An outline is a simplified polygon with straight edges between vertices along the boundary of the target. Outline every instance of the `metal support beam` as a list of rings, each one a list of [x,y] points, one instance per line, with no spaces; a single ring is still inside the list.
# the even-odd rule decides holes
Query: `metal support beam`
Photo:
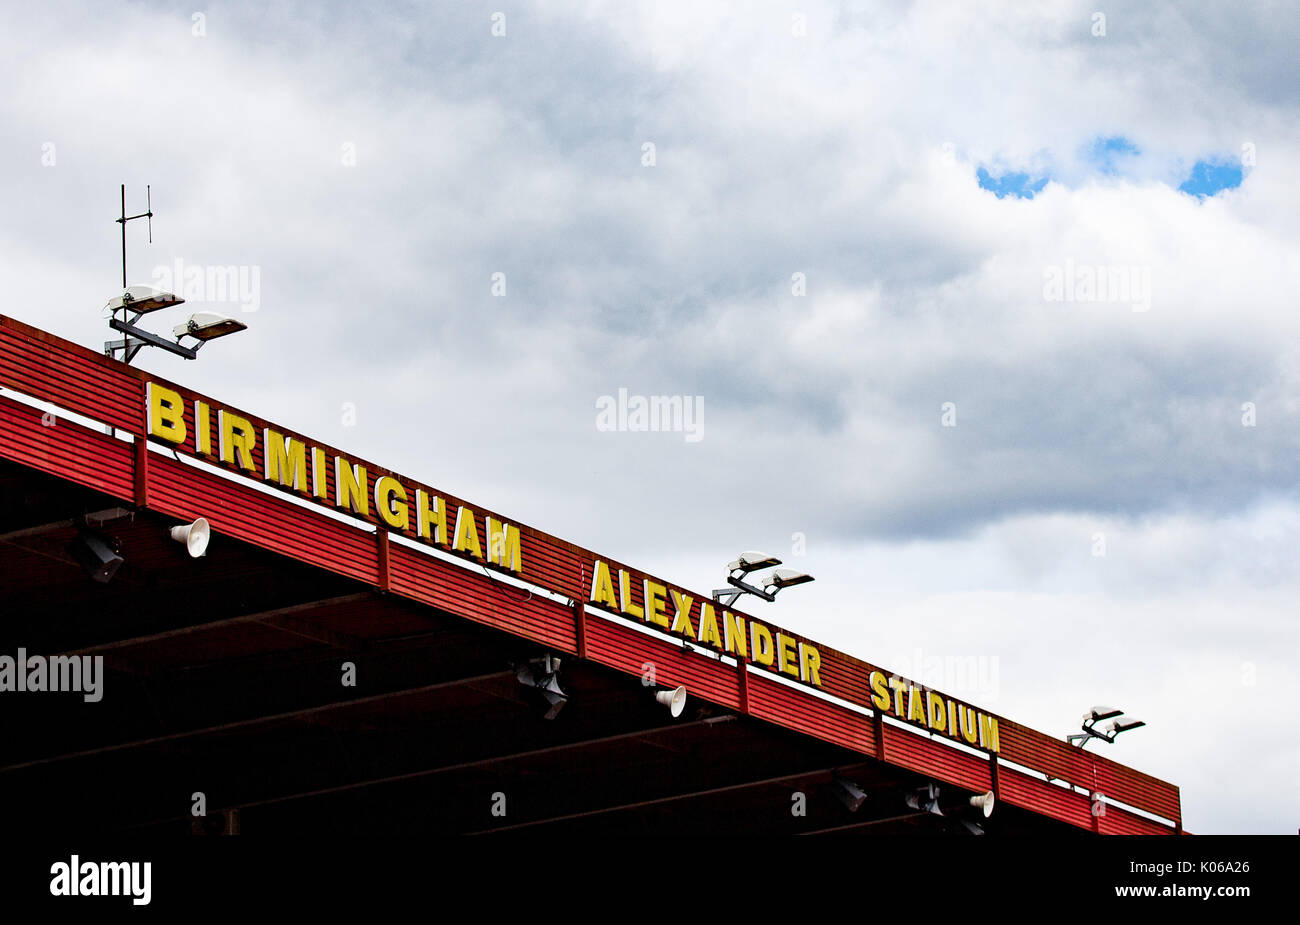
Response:
[[[142,345],[131,345],[131,339],[142,341],[144,345],[154,346],[189,360],[196,359],[198,347],[188,348],[116,318],[110,318],[110,327],[129,336],[124,342],[106,342],[106,352],[123,347],[129,351],[128,360],[133,357]]]

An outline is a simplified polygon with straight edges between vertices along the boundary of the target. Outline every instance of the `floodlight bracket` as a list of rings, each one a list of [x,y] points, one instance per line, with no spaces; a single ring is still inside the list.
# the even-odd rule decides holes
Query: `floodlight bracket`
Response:
[[[739,576],[747,573],[737,569],[729,573],[727,581],[733,588],[713,590],[712,594],[714,601],[729,606],[743,594],[750,594],[758,597],[768,602],[773,602],[780,588],[773,586],[771,591],[767,591],[761,588],[746,582]]]
[[[1112,745],[1118,732],[1109,735],[1096,731],[1094,727],[1097,720],[1090,719],[1084,721],[1081,727],[1082,733],[1073,734],[1066,737],[1068,743],[1083,749],[1090,739],[1099,739]]]
[[[190,348],[166,339],[114,317],[108,321],[111,328],[128,335],[126,340],[105,342],[105,355],[114,356],[119,350],[125,353],[125,361],[129,363],[144,345],[158,347],[183,358],[192,360],[196,358],[198,347]]]

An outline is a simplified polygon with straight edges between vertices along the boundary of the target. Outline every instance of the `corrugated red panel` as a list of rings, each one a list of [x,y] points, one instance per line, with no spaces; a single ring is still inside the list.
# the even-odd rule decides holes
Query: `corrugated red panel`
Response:
[[[0,455],[36,469],[63,477],[121,499],[130,500],[133,496],[133,447],[128,443],[64,420],[57,421],[53,426],[42,426],[42,414],[39,410],[0,396]]]
[[[736,668],[704,655],[688,653],[680,647],[625,627],[604,618],[588,614],[586,622],[586,646],[588,658],[634,675],[643,675],[647,663],[654,665],[656,685],[660,687],[686,686],[689,692],[706,700],[734,709],[739,707],[739,682]]]
[[[145,382],[153,380],[184,396],[186,433],[193,434],[195,398],[214,409],[208,432],[216,446],[216,408],[247,418],[258,434],[254,454],[255,471],[265,473],[263,426],[275,430],[367,468],[367,499],[378,475],[392,475],[411,491],[419,484],[392,471],[10,319],[0,318],[0,384],[141,435],[143,431]],[[180,518],[208,516],[216,530],[370,583],[378,581],[378,555],[375,535],[156,454],[150,454],[150,506]],[[546,599],[508,601],[497,584],[391,543],[390,586],[399,593],[569,651],[575,648],[572,613]],[[133,498],[131,446],[73,425],[49,435],[31,428],[31,414],[10,410],[0,423],[0,440],[7,456],[124,498]],[[1179,818],[1179,795],[1175,786],[1067,746],[1058,740],[999,717],[1003,755],[1011,761],[1103,793],[1152,813]],[[646,660],[657,660],[663,676],[721,704],[739,704],[735,669],[600,619],[588,619],[590,656],[637,674]],[[589,591],[592,562],[603,558],[614,574],[622,567],[640,577],[645,573],[525,525],[520,528],[524,579],[566,596],[585,600]],[[836,742],[860,740],[856,718],[841,728],[843,708],[751,675],[751,685],[775,687],[769,712],[802,724],[797,728]],[[868,679],[875,666],[783,630],[786,636],[815,646],[820,652],[822,690],[851,703],[872,708]],[[902,759],[926,765],[917,769],[957,783],[986,773],[979,758],[920,736],[899,740]],[[509,523],[510,518],[441,492],[451,514],[459,505],[474,509],[481,537],[487,514]],[[333,464],[325,468],[329,495],[333,497]],[[176,451],[194,455],[192,442]],[[635,582],[634,598],[641,601],[640,581]],[[1046,797],[1059,801],[1060,787]],[[1068,799],[1062,812],[1076,812]],[[667,589],[686,590],[665,581]]]
[[[998,796],[1002,801],[1087,829],[1092,829],[1091,802],[1087,796],[1025,774],[1001,765],[998,772],[999,783]]]
[[[184,464],[157,453],[149,453],[149,507],[184,521],[200,516],[208,519],[214,532],[227,535],[372,584],[377,579],[378,555],[374,536],[274,497]]]
[[[571,652],[577,651],[573,610],[550,599],[489,578],[396,543],[390,543],[390,589],[393,593],[437,607],[448,612]]]
[[[976,791],[985,791],[991,788],[991,766],[989,760],[953,747],[924,735],[919,735],[886,723],[884,727],[884,761],[921,772],[936,779]]]
[[[0,319],[0,385],[56,404],[64,408],[138,434],[143,432],[144,385],[129,367],[76,345],[9,319]]]
[[[1158,823],[1125,811],[1115,806],[1106,805],[1103,813],[1097,817],[1099,834],[1114,835],[1166,835],[1173,834],[1172,827]]]
[[[1096,790],[1125,803],[1181,824],[1180,794],[1177,787],[1135,770],[1118,764],[1102,756],[1093,756],[1096,766]]]
[[[751,672],[748,676],[748,690],[750,713],[756,717],[854,750],[866,755],[875,755],[874,735],[871,718],[828,701],[802,694],[784,685],[763,678]]]
[[[1069,745],[1065,741],[1050,738],[1037,731],[1012,721],[1003,719],[999,721],[1000,757],[1018,764],[1041,771],[1056,779],[1064,780],[1092,790],[1094,783],[1094,754]]]
[[[825,692],[855,704],[873,709],[869,684],[869,676],[873,666],[845,656],[833,650],[822,648],[819,653],[821,657],[821,665],[820,674]]]

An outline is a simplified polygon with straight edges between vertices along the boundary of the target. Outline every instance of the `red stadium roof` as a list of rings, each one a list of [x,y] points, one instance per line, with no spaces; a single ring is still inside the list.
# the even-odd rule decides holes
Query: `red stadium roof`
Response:
[[[946,695],[527,525],[11,319],[0,317],[0,564],[8,617],[0,631],[0,657],[18,652],[104,658],[103,698],[93,703],[71,694],[0,696],[0,715],[9,730],[0,778],[32,795],[17,812],[95,830],[190,830],[196,793],[252,830],[484,832],[505,830],[738,831],[799,832],[970,831],[965,822],[1004,832],[1176,833],[1181,829],[1179,788]],[[92,582],[68,551],[76,536],[91,528],[117,544],[124,563],[108,583]],[[542,719],[533,661],[556,656],[567,704],[552,720]],[[166,529],[199,517],[209,520],[214,535],[208,556],[191,560]],[[688,688],[688,709],[674,719],[643,684],[650,665],[655,689]],[[946,815],[918,811],[905,797],[928,783],[939,784]],[[73,782],[103,791],[93,820],[63,794]],[[989,819],[974,819],[958,805],[989,790],[998,808]],[[852,782],[868,799],[854,812],[833,797],[836,778]]]

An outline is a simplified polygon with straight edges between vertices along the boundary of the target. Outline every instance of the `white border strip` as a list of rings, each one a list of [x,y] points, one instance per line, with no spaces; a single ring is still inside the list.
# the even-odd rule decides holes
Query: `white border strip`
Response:
[[[331,518],[363,533],[375,535],[380,528],[330,508],[279,490],[256,479],[146,440],[147,450],[169,456],[183,464],[287,502],[302,509]],[[390,541],[493,580],[570,607],[574,604],[569,597],[507,574],[500,573],[389,530]],[[136,438],[129,432],[0,385],[0,394],[35,409],[94,430],[101,430],[126,443],[134,443]],[[705,647],[696,645],[629,619],[591,606],[584,602],[585,612],[712,660],[734,667],[737,660]],[[745,667],[748,672],[867,717],[876,715],[873,710],[750,664]],[[883,721],[893,726],[987,760],[989,753],[902,721],[888,714],[882,714]],[[997,763],[1037,779],[1086,795],[1091,794],[1087,788],[1055,778],[1049,780],[1047,774],[1007,760],[998,755]],[[1103,802],[1145,819],[1174,828],[1174,821],[1111,798],[1103,793]]]

